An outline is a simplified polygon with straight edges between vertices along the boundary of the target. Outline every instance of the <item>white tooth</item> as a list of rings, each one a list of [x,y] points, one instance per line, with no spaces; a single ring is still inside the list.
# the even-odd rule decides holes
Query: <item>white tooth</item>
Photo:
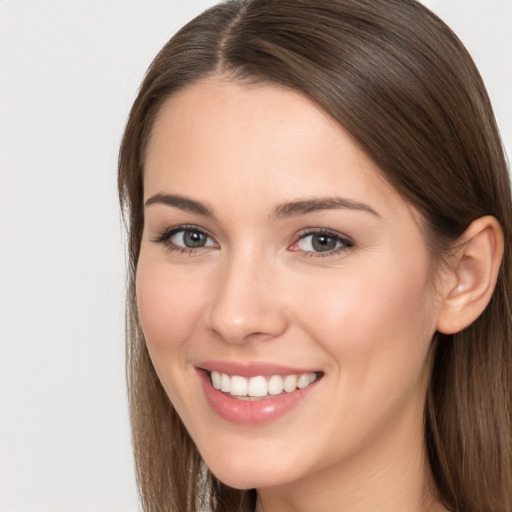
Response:
[[[283,392],[283,381],[282,377],[278,375],[275,375],[269,378],[267,385],[268,389],[268,393],[271,395],[277,395]]]
[[[297,387],[300,389],[302,389],[306,387],[310,384],[310,374],[302,374],[298,379],[297,383]]]
[[[285,391],[288,392],[292,392],[296,390],[297,386],[297,376],[295,375],[287,375],[284,380],[283,386]]]
[[[232,376],[230,385],[231,389],[231,394],[235,396],[247,396],[248,388],[248,381],[246,378],[239,376]]]
[[[317,378],[316,372],[315,374],[314,372],[309,374],[309,383],[313,383]]]
[[[214,388],[216,389],[220,389],[221,387],[221,377],[220,373],[216,371],[212,371],[211,374],[211,380]]]
[[[267,395],[267,383],[266,379],[262,376],[256,376],[258,377],[253,377],[249,380],[248,387],[248,395],[252,397],[263,397]]]
[[[221,388],[220,386],[221,391],[230,393],[229,392],[231,391],[230,380],[231,380],[229,375],[222,373],[221,376]]]

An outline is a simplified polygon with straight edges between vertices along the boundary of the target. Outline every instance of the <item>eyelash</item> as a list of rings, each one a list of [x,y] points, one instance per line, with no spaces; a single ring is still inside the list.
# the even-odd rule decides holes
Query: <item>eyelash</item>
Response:
[[[205,247],[211,247],[209,246],[201,246],[196,248],[192,247],[184,247],[177,245],[171,241],[172,237],[181,232],[186,233],[197,233],[206,237],[211,240],[214,239],[205,230],[193,225],[184,225],[166,229],[158,235],[159,236],[151,241],[164,245],[165,249],[171,252],[177,251],[181,254],[193,254]],[[215,242],[216,245],[219,245]]]
[[[333,256],[345,251],[353,249],[355,245],[354,241],[348,237],[337,232],[326,229],[318,228],[316,229],[309,229],[301,233],[297,238],[297,239],[290,247],[297,245],[308,237],[312,237],[315,235],[323,235],[327,238],[333,239],[336,244],[340,244],[340,246],[330,250],[322,251],[302,251],[299,249],[291,249],[301,253],[302,257],[313,258],[317,258]]]
[[[296,240],[289,246],[289,250],[300,253],[304,257],[313,258],[333,256],[347,250],[353,249],[355,245],[353,240],[339,233],[326,229],[309,229],[298,236]],[[162,244],[170,252],[178,251],[182,255],[191,255],[202,249],[210,247],[218,247],[218,243],[203,229],[193,225],[183,225],[164,230],[151,242]],[[340,244],[340,246],[326,251],[306,251],[299,249],[290,249],[297,245],[308,237],[312,237],[315,235],[323,235],[327,238],[333,239],[336,244]],[[183,247],[171,242],[171,238],[181,232],[183,232],[183,236],[187,233],[195,233],[204,236],[214,243],[209,245],[200,246],[196,248],[192,247]]]

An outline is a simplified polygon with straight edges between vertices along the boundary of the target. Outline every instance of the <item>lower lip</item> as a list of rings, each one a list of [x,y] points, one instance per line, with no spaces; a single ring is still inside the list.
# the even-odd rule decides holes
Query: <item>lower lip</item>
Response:
[[[276,420],[293,410],[305,399],[311,388],[315,387],[316,381],[305,388],[296,390],[290,393],[286,393],[257,400],[246,400],[234,398],[214,388],[211,382],[209,374],[203,370],[199,370],[203,390],[207,400],[212,410],[219,416],[225,420],[233,423],[245,425],[259,425],[271,422]]]

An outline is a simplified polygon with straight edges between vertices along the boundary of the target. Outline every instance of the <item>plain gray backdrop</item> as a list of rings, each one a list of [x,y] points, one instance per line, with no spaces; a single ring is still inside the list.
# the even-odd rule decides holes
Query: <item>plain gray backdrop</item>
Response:
[[[178,27],[214,2],[207,0],[0,0],[0,403],[0,512],[132,512],[138,510],[131,455],[124,378],[123,328],[124,318],[124,247],[116,194],[116,161],[119,142],[131,102],[150,60]],[[425,0],[459,35],[474,56],[488,86],[509,155],[512,139],[512,0]]]

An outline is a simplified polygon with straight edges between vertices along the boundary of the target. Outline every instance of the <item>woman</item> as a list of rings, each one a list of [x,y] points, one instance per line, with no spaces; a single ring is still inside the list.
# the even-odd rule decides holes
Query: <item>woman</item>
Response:
[[[138,482],[144,510],[293,511],[381,510],[491,512],[512,510],[510,424],[510,192],[506,163],[488,97],[474,63],[453,33],[428,10],[412,0],[250,0],[222,3],[194,19],[171,39],[151,65],[130,114],[120,153],[119,189],[129,228],[128,377]]]

